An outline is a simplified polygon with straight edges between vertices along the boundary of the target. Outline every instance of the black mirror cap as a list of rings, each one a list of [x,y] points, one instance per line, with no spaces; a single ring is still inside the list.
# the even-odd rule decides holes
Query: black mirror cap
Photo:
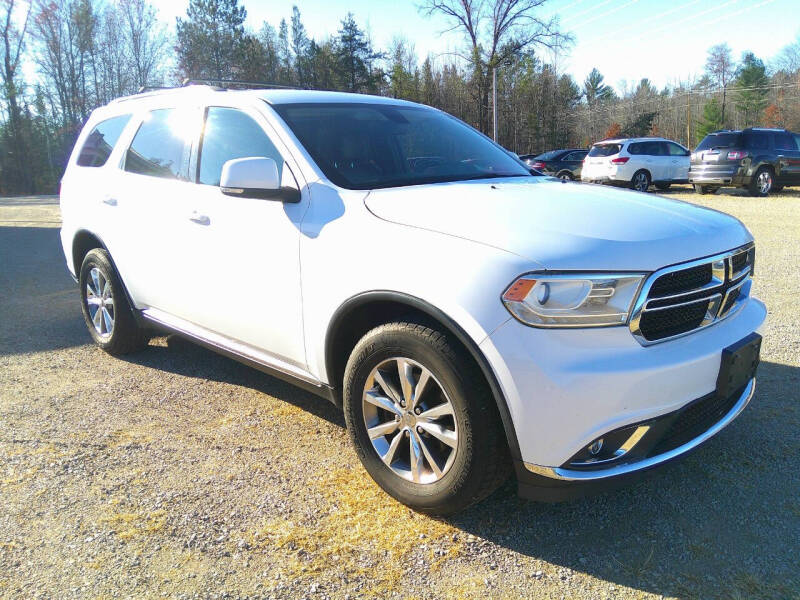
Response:
[[[285,186],[278,189],[240,188],[234,188],[224,187],[220,188],[223,194],[236,197],[280,201],[286,203],[299,203],[301,199],[300,191],[297,188]]]

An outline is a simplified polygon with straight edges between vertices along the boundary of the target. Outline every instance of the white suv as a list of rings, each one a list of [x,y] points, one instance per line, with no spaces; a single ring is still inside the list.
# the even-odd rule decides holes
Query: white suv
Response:
[[[680,456],[720,430],[742,411],[753,393],[765,306],[750,295],[754,250],[751,234],[737,219],[697,206],[598,187],[578,186],[532,175],[520,161],[470,127],[438,110],[392,99],[325,92],[277,90],[229,90],[194,86],[119,99],[95,111],[78,139],[61,186],[62,240],[68,268],[77,277],[83,314],[93,340],[112,355],[142,349],[155,330],[175,332],[313,392],[343,407],[355,451],[366,469],[389,494],[418,510],[442,514],[456,511],[490,494],[514,469],[522,496],[543,499],[565,498]]]
[[[606,183],[624,185],[641,192],[646,192],[652,183],[660,190],[666,190],[674,183],[687,183],[691,157],[690,151],[676,142],[660,138],[649,137],[624,139],[606,140],[594,144],[584,160],[581,176],[583,182]]]

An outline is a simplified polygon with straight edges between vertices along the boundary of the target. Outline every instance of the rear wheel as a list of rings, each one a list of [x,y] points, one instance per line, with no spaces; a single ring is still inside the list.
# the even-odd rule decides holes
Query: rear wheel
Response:
[[[146,346],[149,340],[147,333],[137,325],[120,280],[106,251],[98,248],[88,252],[84,259],[80,270],[79,279],[82,312],[90,334],[97,345],[110,354],[125,354],[139,350]]]
[[[645,170],[640,170],[635,173],[631,181],[631,188],[637,191],[642,192],[647,192],[650,186],[651,181],[650,174]]]
[[[751,196],[758,197],[764,197],[768,195],[773,188],[774,180],[773,173],[769,167],[762,166],[757,170],[748,187],[748,191]]]
[[[509,473],[509,458],[502,427],[493,399],[478,368],[467,354],[443,332],[419,323],[399,322],[380,326],[367,333],[356,345],[347,364],[344,381],[344,408],[348,431],[360,460],[373,479],[388,493],[399,501],[419,511],[442,515],[457,512],[487,496],[505,480]]]
[[[563,171],[559,173],[558,173],[557,177],[563,181],[571,181],[575,179],[570,171]]]

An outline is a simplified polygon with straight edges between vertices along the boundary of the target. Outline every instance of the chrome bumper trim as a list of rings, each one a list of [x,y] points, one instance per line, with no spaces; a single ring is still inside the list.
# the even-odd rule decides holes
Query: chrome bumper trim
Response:
[[[738,401],[724,417],[698,437],[668,452],[634,462],[619,465],[600,470],[589,471],[557,467],[548,467],[527,463],[523,463],[526,469],[536,474],[559,480],[574,481],[589,481],[600,480],[632,473],[653,467],[677,457],[695,448],[715,435],[733,421],[744,409],[753,397],[756,379],[754,378],[748,383]]]

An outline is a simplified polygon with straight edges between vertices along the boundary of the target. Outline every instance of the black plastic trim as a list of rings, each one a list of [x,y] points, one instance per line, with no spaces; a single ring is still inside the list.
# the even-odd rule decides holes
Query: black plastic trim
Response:
[[[461,342],[479,366],[490,387],[501,417],[512,459],[516,463],[521,460],[521,453],[515,429],[507,403],[494,373],[486,358],[474,340],[456,322],[440,309],[421,299],[405,293],[385,290],[376,290],[355,295],[347,300],[336,310],[331,319],[326,336],[325,345],[325,353],[326,369],[329,381],[333,373],[333,344],[340,327],[346,323],[347,317],[353,310],[370,302],[393,302],[403,304],[426,314],[440,323]]]

